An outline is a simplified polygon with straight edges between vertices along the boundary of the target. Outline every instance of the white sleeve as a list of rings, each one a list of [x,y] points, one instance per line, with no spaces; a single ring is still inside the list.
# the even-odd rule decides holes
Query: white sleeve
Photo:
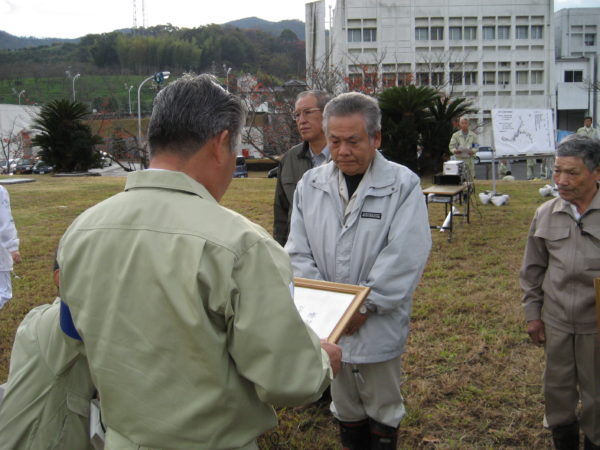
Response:
[[[18,251],[19,247],[19,241],[10,206],[10,200],[8,192],[3,186],[0,186],[0,242],[3,247],[10,252]]]

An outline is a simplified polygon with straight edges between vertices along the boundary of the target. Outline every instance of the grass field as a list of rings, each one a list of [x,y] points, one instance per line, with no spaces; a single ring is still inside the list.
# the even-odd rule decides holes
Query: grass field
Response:
[[[448,243],[446,234],[433,230],[433,249],[422,281],[415,295],[410,339],[403,363],[405,374],[403,387],[408,413],[401,426],[399,449],[494,449],[503,448],[536,449],[551,448],[549,433],[542,428],[543,404],[541,385],[543,351],[530,344],[524,330],[517,276],[528,227],[536,207],[544,201],[536,191],[544,183],[534,182],[498,182],[498,190],[511,195],[510,202],[502,207],[478,205],[472,212],[470,225],[458,218],[453,241]],[[48,176],[33,176],[35,183],[8,186],[15,220],[20,234],[23,263],[15,268],[14,297],[0,313],[0,382],[6,379],[13,336],[18,324],[31,307],[51,300],[56,294],[51,282],[51,263],[59,238],[71,221],[86,208],[121,190],[124,178],[55,178]],[[337,449],[337,431],[325,407],[314,405],[302,408],[280,409],[280,426],[260,439],[261,449]],[[272,202],[275,179],[235,179],[222,203],[271,230]],[[443,220],[443,204],[430,205],[430,222],[439,225]],[[489,183],[478,183],[478,189],[489,189]]]
[[[75,82],[76,99],[99,111],[105,110],[116,111],[127,113],[129,109],[129,98],[131,98],[132,112],[137,115],[137,90],[140,83],[144,80],[145,76],[129,75],[90,75],[83,73]],[[73,84],[72,80],[66,77],[33,77],[16,79],[8,79],[0,80],[0,103],[18,104],[18,92],[25,91],[21,97],[21,105],[27,105],[36,104],[41,105],[57,99],[72,99]],[[147,112],[151,107],[154,95],[149,92],[152,88],[150,82],[143,87],[141,102],[143,111]],[[130,93],[129,86],[134,86]]]

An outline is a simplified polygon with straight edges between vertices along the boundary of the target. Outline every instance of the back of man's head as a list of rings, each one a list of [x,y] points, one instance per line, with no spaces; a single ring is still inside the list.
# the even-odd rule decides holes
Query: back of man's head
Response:
[[[228,129],[232,150],[238,141],[245,121],[245,112],[239,99],[221,87],[213,76],[205,74],[197,76],[187,74],[169,85],[159,92],[155,99],[149,126],[148,137],[152,156],[164,152],[176,153],[183,157],[188,157],[195,153],[209,140],[223,131]]]
[[[365,121],[365,130],[372,140],[381,129],[381,111],[376,100],[366,95],[356,92],[350,92],[339,95],[327,103],[324,111],[323,124],[323,129],[327,135],[328,120],[332,117],[344,117],[359,114],[363,116]]]
[[[576,134],[572,134],[562,140],[557,149],[556,156],[559,157],[574,157],[581,158],[585,166],[590,172],[596,169],[600,164],[600,140]]]

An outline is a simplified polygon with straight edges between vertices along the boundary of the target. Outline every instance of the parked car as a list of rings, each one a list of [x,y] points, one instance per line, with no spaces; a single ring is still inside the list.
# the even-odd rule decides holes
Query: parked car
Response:
[[[14,172],[14,171],[16,164],[16,160],[14,159],[9,159],[8,162],[5,160],[0,161],[0,173],[4,174],[8,174],[10,172]]]
[[[269,170],[267,176],[269,178],[276,178],[278,175],[279,168],[278,166]]]
[[[233,176],[235,178],[247,178],[248,176],[248,170],[246,162],[244,157],[242,156],[237,156],[236,159],[236,167]]]
[[[44,174],[49,173],[53,171],[53,167],[45,163],[44,161],[40,160],[34,166],[32,170],[33,175],[34,174]]]
[[[493,148],[489,146],[480,146],[474,158],[475,164],[479,164],[483,162],[491,162],[493,158],[494,152]]]
[[[31,159],[26,159],[20,158],[22,159],[17,160],[14,170],[15,175],[16,174],[31,174],[34,166],[35,165],[35,161]]]

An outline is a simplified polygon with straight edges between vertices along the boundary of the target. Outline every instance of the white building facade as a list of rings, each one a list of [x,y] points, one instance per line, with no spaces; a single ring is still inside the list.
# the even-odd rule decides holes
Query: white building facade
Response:
[[[366,82],[365,77],[375,77],[382,88],[407,83],[433,86],[452,95],[469,98],[478,112],[473,118],[479,124],[482,146],[491,144],[490,110],[496,108],[531,108],[551,109],[555,106],[553,0],[431,0],[426,2],[413,0],[337,0],[331,25],[329,48],[329,65],[342,72],[351,86]]]
[[[600,29],[600,7],[598,8],[575,8],[563,9],[555,13],[556,56],[555,75],[557,82],[557,123],[559,129],[574,131],[582,125],[584,116],[592,116],[594,120],[594,127],[598,127],[600,123],[598,116],[600,112],[600,94],[599,73],[600,45],[598,40]]]

